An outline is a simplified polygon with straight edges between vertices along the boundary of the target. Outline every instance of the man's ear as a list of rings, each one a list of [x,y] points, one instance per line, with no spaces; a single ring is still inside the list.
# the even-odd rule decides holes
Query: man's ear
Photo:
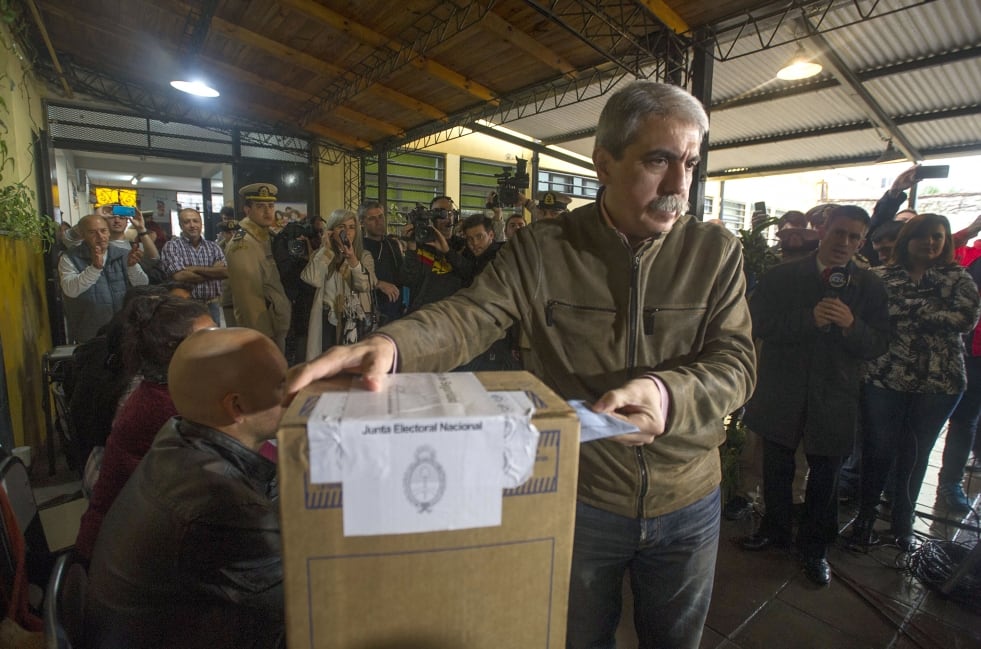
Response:
[[[592,158],[598,179],[602,185],[606,185],[610,172],[610,166],[615,158],[604,148],[598,146],[594,148]]]
[[[240,395],[237,393],[227,393],[221,400],[222,410],[226,417],[236,423],[241,423],[244,419],[245,414],[240,402]]]

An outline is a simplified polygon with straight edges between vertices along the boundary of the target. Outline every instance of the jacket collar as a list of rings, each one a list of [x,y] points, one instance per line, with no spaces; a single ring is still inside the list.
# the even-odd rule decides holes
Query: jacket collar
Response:
[[[600,223],[615,232],[617,236],[624,244],[627,248],[632,250],[635,254],[640,252],[649,248],[652,242],[662,240],[672,232],[683,227],[691,217],[689,214],[682,214],[677,218],[670,231],[653,235],[633,245],[632,246],[627,236],[616,227],[607,211],[603,199],[605,192],[605,187],[601,187],[596,197],[595,204],[598,214]]]
[[[268,229],[260,226],[247,217],[239,221],[239,227],[247,232],[260,241],[264,242],[269,240],[270,236]]]
[[[275,491],[275,485],[271,485],[276,479],[276,464],[241,444],[236,440],[222,432],[201,424],[194,423],[180,417],[174,417],[178,434],[190,443],[207,446],[240,472],[251,483],[258,492],[273,496]]]

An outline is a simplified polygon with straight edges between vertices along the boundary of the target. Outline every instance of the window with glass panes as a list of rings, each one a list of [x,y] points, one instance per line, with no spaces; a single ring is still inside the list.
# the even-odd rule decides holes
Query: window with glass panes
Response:
[[[570,197],[594,199],[597,195],[600,184],[597,178],[562,172],[539,169],[536,196],[547,191],[555,191]]]
[[[740,229],[744,228],[746,217],[747,204],[743,202],[727,200],[722,201],[720,218],[728,229],[735,233]]]
[[[389,215],[389,226],[391,230],[401,221],[395,212],[407,214],[419,203],[428,206],[434,197],[445,195],[445,156],[414,152],[391,155],[387,162],[387,204],[386,211]],[[364,200],[378,200],[378,163],[376,158],[365,160],[365,185],[363,193]]]
[[[502,174],[506,168],[513,175],[515,170],[514,166],[507,163],[465,158],[461,158],[460,167],[460,192],[458,204],[462,214],[479,212],[485,209],[488,194],[497,190],[498,174]]]

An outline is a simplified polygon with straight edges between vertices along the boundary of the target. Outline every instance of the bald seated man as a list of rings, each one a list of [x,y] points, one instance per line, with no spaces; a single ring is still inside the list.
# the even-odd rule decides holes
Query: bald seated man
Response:
[[[282,411],[287,363],[274,342],[256,330],[240,328],[201,330],[180,343],[169,366],[168,383],[178,416],[168,422],[108,512],[96,542],[90,567],[86,609],[86,646],[96,649],[179,647],[186,649],[260,648],[284,646],[284,611],[276,465],[257,453],[261,444],[275,436]]]

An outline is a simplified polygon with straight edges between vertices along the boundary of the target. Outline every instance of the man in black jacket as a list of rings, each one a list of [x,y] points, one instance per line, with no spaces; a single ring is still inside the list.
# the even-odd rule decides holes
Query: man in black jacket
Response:
[[[456,274],[461,278],[464,287],[470,286],[474,280],[497,255],[504,243],[494,240],[493,219],[482,214],[475,214],[468,217],[462,222],[461,227],[466,243],[466,249],[461,253],[450,250],[446,254]],[[517,357],[517,330],[513,327],[481,354],[454,370],[466,372],[475,371],[496,371],[521,369]]]
[[[406,242],[406,251],[401,273],[402,283],[410,288],[410,301],[408,312],[412,312],[427,304],[438,301],[451,295],[461,288],[462,283],[460,275],[454,272],[453,266],[445,254],[449,251],[462,251],[466,244],[461,237],[453,235],[452,230],[458,214],[450,197],[440,196],[431,200],[429,213],[433,230],[431,241],[422,243],[416,241],[414,224],[410,224],[404,228],[402,237]]]
[[[863,244],[870,220],[866,211],[854,205],[831,207],[816,254],[779,265],[763,276],[750,301],[754,335],[763,342],[759,357],[757,388],[743,416],[746,426],[763,437],[763,485],[766,513],[756,534],[743,540],[743,549],[754,550],[789,546],[792,534],[791,497],[795,450],[802,441],[810,470],[805,498],[805,511],[797,537],[807,577],[819,585],[830,582],[830,568],[826,559],[827,548],[837,537],[837,480],[843,458],[851,452],[856,432],[862,361],[882,355],[888,346],[889,320],[885,288],[877,276],[850,261]]]
[[[447,258],[453,266],[453,271],[461,278],[464,287],[471,285],[474,279],[496,256],[504,242],[495,242],[494,237],[493,222],[491,218],[480,214],[475,214],[466,218],[461,224],[461,228],[466,245],[466,249],[462,251],[449,250],[445,253]]]
[[[287,365],[282,354],[271,340],[253,329],[207,329],[189,336],[175,351],[167,376],[171,394],[179,415],[168,422],[108,512],[96,543],[90,567],[85,616],[87,646],[97,649],[172,647],[210,649],[283,646],[284,625],[281,548],[275,464],[258,454],[258,448],[275,434],[281,413]]]

